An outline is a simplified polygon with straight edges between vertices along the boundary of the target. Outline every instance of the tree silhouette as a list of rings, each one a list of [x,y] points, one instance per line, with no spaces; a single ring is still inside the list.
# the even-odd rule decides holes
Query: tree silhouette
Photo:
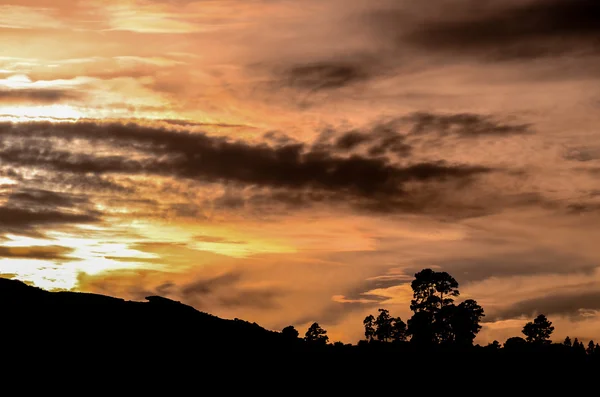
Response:
[[[497,340],[494,340],[494,341],[490,343],[486,346],[488,349],[495,350],[500,350],[502,346],[500,344]]]
[[[379,313],[378,317],[375,320],[376,329],[375,330],[375,336],[377,340],[385,342],[389,341],[392,337],[392,319],[390,315],[388,310],[384,309],[378,309]]]
[[[504,348],[508,350],[508,349],[512,350],[516,350],[518,351],[523,349],[523,347],[527,344],[526,340],[520,337],[509,337],[504,344]]]
[[[407,337],[407,326],[405,322],[399,317],[392,319],[391,336],[392,341],[397,342],[402,342],[406,341]]]
[[[532,322],[528,322],[523,328],[522,332],[526,337],[527,342],[534,343],[543,343],[545,344],[550,343],[549,339],[554,330],[552,323],[547,319],[545,315],[540,314]]]
[[[305,334],[305,341],[312,344],[319,345],[326,345],[330,338],[327,336],[327,331],[320,327],[320,325],[315,321],[308,329]]]
[[[579,341],[578,338],[575,338],[573,342],[573,348],[576,353],[581,354],[585,354],[585,348],[582,342]]]
[[[385,309],[378,309],[378,316],[370,315],[363,320],[367,340],[358,341],[358,346],[337,341],[331,345],[326,331],[315,322],[308,328],[302,340],[292,324],[278,332],[265,329],[256,324],[237,319],[227,320],[202,312],[184,304],[157,296],[148,297],[146,302],[134,302],[93,294],[43,291],[17,281],[0,278],[0,320],[11,327],[0,327],[0,333],[10,342],[2,351],[2,359],[10,365],[13,359],[6,360],[7,351],[15,350],[14,359],[35,358],[55,354],[58,345],[66,357],[74,357],[91,337],[98,345],[90,345],[95,350],[122,360],[134,358],[136,367],[143,367],[148,361],[168,362],[175,350],[196,356],[203,355],[209,359],[227,356],[233,364],[241,362],[244,369],[258,356],[290,373],[287,364],[309,357],[303,353],[317,353],[314,361],[324,368],[344,366],[355,370],[357,381],[388,379],[380,373],[385,359],[398,354],[402,363],[416,374],[426,373],[439,380],[438,375],[444,375],[457,360],[473,363],[484,370],[498,364],[506,364],[514,375],[532,376],[530,369],[539,367],[552,368],[557,364],[576,364],[597,365],[600,361],[600,345],[590,340],[584,344],[576,338],[565,337],[562,344],[549,344],[554,327],[543,314],[523,326],[524,337],[509,337],[502,347],[497,340],[482,348],[473,344],[484,316],[483,308],[474,300],[468,299],[463,302],[452,302],[458,294],[458,283],[444,282],[442,289],[449,292],[440,293],[433,284],[431,295],[437,297],[438,306],[427,304],[437,300],[423,297],[422,283],[416,283],[414,315],[405,323]],[[48,330],[48,338],[28,338],[28,332],[41,323],[54,323]],[[121,333],[114,332],[117,326],[132,334],[147,335],[156,342],[149,348],[146,338],[123,338]],[[311,368],[310,378],[330,378],[329,373]],[[498,372],[490,373],[489,385],[498,380]],[[430,279],[437,279],[437,272],[423,273]],[[84,337],[80,329],[87,329]],[[411,344],[403,343],[410,337]]]
[[[593,340],[590,340],[587,347],[586,351],[588,355],[593,355],[595,350],[595,344]]]
[[[437,343],[436,334],[434,330],[434,315],[426,311],[418,311],[408,321],[408,333],[411,337],[411,343],[416,345],[425,347]]]
[[[454,342],[460,345],[472,345],[476,336],[481,329],[480,321],[485,316],[483,308],[473,299],[468,299],[458,305],[453,312],[450,320],[450,324],[453,332]]]
[[[295,327],[291,325],[282,329],[281,334],[288,340],[295,340],[299,337],[299,332],[294,328]]]
[[[436,310],[433,314],[433,321],[432,328],[434,332],[435,338],[434,338],[437,343],[446,344],[455,342],[455,337],[452,323],[456,315],[457,309],[455,305],[448,305]]]
[[[415,312],[426,311],[432,313],[438,309],[453,303],[453,297],[459,296],[458,285],[456,280],[446,272],[436,272],[431,269],[425,269],[415,274],[415,279],[411,282],[411,287],[413,291],[413,299],[410,306],[411,310]]]
[[[459,296],[458,283],[452,276],[445,272],[436,272],[430,269],[425,269],[416,274],[411,286],[413,290],[413,297],[410,308],[415,313],[408,323],[408,330],[414,342],[418,344],[459,344],[464,346],[471,345],[481,327],[480,323],[484,313],[483,309],[475,300],[469,299],[456,306],[453,298]]]
[[[375,318],[373,315],[369,315],[363,320],[363,324],[365,328],[365,338],[369,341],[373,340],[375,336]]]
[[[388,342],[392,341],[397,342],[402,341],[406,341],[408,335],[406,322],[405,324],[399,316],[395,318],[391,317],[388,310],[380,308],[378,317],[376,318],[372,315],[367,316],[363,321],[363,324],[365,328],[365,336],[368,342],[374,339],[381,342]]]

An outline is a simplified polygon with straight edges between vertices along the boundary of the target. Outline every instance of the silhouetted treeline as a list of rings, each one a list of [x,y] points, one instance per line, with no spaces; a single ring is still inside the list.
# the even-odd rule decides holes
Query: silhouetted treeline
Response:
[[[473,355],[480,360],[491,359],[496,360],[526,355],[528,360],[539,358],[547,362],[558,361],[570,361],[600,364],[600,345],[591,340],[585,345],[577,339],[573,341],[568,336],[563,343],[552,343],[550,338],[555,328],[544,314],[540,314],[533,321],[525,323],[521,332],[525,338],[518,336],[508,338],[503,344],[495,340],[484,346],[474,345],[474,340],[481,328],[481,319],[485,317],[484,310],[474,299],[468,299],[456,305],[454,299],[460,295],[457,281],[446,272],[436,272],[429,268],[416,273],[411,285],[414,294],[410,304],[413,315],[406,323],[399,317],[392,317],[387,309],[379,308],[377,316],[369,315],[363,321],[365,339],[361,340],[356,346],[336,342],[331,345],[332,350],[341,350],[370,351],[380,353],[390,352],[408,354],[450,354]],[[304,339],[308,344],[325,346],[328,339],[326,330],[322,329],[318,323],[314,323],[308,330]],[[290,333],[291,325],[284,330]]]
[[[228,371],[244,371],[263,367],[279,371],[287,367],[291,368],[301,362],[311,362],[302,371],[315,367],[311,380],[331,379],[325,368],[360,377],[375,378],[382,372],[399,371],[407,376],[423,376],[438,366],[437,371],[445,372],[467,365],[474,371],[501,365],[514,371],[520,367],[526,373],[529,368],[546,369],[558,366],[594,367],[600,363],[600,346],[592,341],[583,342],[568,338],[562,343],[551,343],[554,326],[543,314],[523,326],[523,337],[514,336],[502,343],[495,341],[484,346],[474,345],[485,311],[474,299],[455,302],[460,295],[457,281],[447,273],[425,269],[415,274],[412,284],[413,298],[409,304],[413,315],[405,321],[382,308],[363,320],[365,338],[356,344],[330,341],[326,330],[315,321],[305,332],[300,332],[290,325],[279,332],[267,330],[254,323],[238,320],[225,320],[163,297],[153,296],[146,298],[148,302],[135,302],[94,294],[67,292],[49,292],[12,280],[0,279],[0,340],[3,344],[0,357],[11,365],[31,357],[41,357],[80,363],[105,363],[111,370],[131,368],[190,368],[188,362]],[[22,365],[40,364],[39,358]]]

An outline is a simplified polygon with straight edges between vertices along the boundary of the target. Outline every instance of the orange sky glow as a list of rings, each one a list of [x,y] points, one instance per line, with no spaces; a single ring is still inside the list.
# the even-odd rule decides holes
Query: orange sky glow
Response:
[[[600,57],[597,3],[591,0],[427,0],[427,4],[406,0],[10,0],[0,3],[0,277],[15,278],[46,289],[86,291],[139,300],[149,295],[163,295],[225,318],[242,318],[277,331],[290,324],[302,331],[315,320],[329,331],[330,339],[354,343],[363,336],[362,319],[381,307],[408,320],[413,273],[427,267],[447,271],[460,283],[461,299],[474,298],[485,308],[484,326],[476,341],[482,343],[518,335],[524,323],[542,312],[555,324],[555,340],[568,335],[584,340],[600,336]]]

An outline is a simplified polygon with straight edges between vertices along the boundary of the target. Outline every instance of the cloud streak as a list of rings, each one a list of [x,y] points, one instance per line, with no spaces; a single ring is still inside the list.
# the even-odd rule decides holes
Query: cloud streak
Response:
[[[216,183],[231,182],[246,185],[302,191],[306,189],[343,196],[393,203],[389,200],[403,195],[406,185],[453,181],[467,181],[480,175],[492,172],[490,168],[483,166],[446,164],[442,161],[416,163],[404,165],[390,162],[387,158],[372,154],[367,156],[358,154],[342,157],[321,147],[295,143],[273,146],[228,140],[199,133],[179,132],[133,125],[84,123],[56,124],[0,124],[0,137],[4,143],[0,156],[5,164],[21,167],[32,167],[77,174],[127,174],[160,175]],[[143,157],[137,160],[123,154],[103,155],[80,153],[59,149],[55,142],[61,139],[69,141],[79,139],[111,145],[116,152],[127,149],[139,152]],[[26,136],[30,139],[42,140],[43,144],[23,145],[22,139],[16,145],[14,136]],[[379,144],[397,149],[398,142],[388,138]]]
[[[82,96],[67,90],[43,89],[28,89],[8,90],[0,89],[0,104],[5,103],[5,104],[12,103],[20,104],[23,103],[37,103],[46,104],[59,103],[67,100],[80,99]]]
[[[73,248],[58,246],[39,246],[37,247],[0,247],[0,258],[9,259],[31,259],[40,260],[63,261],[72,260],[74,259],[67,256],[75,250]]]
[[[489,2],[489,7],[471,4],[469,2],[457,3],[459,12],[448,16],[425,22],[406,36],[407,42],[430,51],[443,51],[451,53],[480,56],[495,59],[530,59],[571,53],[586,52],[598,53],[599,45],[598,38],[600,31],[597,21],[600,16],[600,6],[596,0],[538,0],[526,2],[505,2],[500,6],[495,2]]]

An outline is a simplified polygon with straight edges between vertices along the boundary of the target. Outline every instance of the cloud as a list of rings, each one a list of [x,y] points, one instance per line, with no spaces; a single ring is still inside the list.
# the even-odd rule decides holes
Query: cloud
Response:
[[[600,159],[600,146],[582,146],[580,147],[565,148],[565,153],[563,157],[567,160],[582,162],[587,162]]]
[[[553,274],[565,275],[578,273],[591,274],[599,265],[588,260],[570,255],[566,255],[559,252],[533,251],[523,252],[506,252],[500,255],[490,255],[476,258],[462,257],[450,259],[443,259],[435,261],[437,265],[454,276],[461,284],[477,282],[490,278],[502,278],[516,276],[523,276]],[[429,261],[415,267],[415,271],[431,263]]]
[[[423,112],[417,112],[403,119],[413,124],[411,134],[418,135],[432,133],[436,133],[442,136],[453,135],[468,138],[474,138],[484,136],[505,136],[527,134],[532,133],[530,124],[509,124],[498,121],[489,116],[468,113],[448,114],[438,114]]]
[[[596,202],[594,203],[572,203],[567,205],[567,209],[568,213],[579,215],[584,213],[593,212],[599,212],[600,210],[600,203]]]
[[[578,291],[569,293],[552,293],[548,295],[520,301],[504,309],[492,314],[488,321],[496,321],[505,319],[518,318],[523,316],[532,317],[538,314],[566,316],[583,319],[589,311],[600,311],[600,291]]]
[[[422,137],[430,137],[435,143],[439,143],[441,139],[453,137],[469,139],[491,137],[495,138],[534,134],[530,124],[504,122],[492,116],[469,113],[445,113],[415,112],[407,115],[394,118],[388,121],[380,122],[369,128],[339,132],[333,129],[325,129],[318,138],[314,147],[318,149],[345,152],[358,152],[366,150],[366,155],[377,156],[393,154],[403,158],[412,154],[416,146],[423,143]]]
[[[226,270],[215,274],[215,267],[210,267],[197,274],[172,274],[153,271],[115,271],[104,273],[101,277],[80,274],[80,288],[105,293],[111,293],[117,296],[131,297],[135,299],[142,299],[148,295],[159,295],[182,301],[193,306],[199,310],[208,309],[212,311],[248,309],[269,310],[278,308],[278,299],[285,295],[285,291],[278,288],[267,286],[254,286],[246,284],[245,273],[239,270]]]
[[[210,29],[207,26],[190,19],[188,14],[181,12],[169,12],[153,5],[143,4],[120,4],[115,6],[104,7],[103,11],[106,13],[109,30],[120,31],[128,31],[137,33],[158,34],[184,34],[204,31]]]
[[[275,301],[283,295],[283,291],[273,290],[242,290],[230,296],[224,296],[219,299],[220,304],[226,307],[232,308],[245,307],[251,307],[264,310],[275,309],[280,306]]]
[[[98,124],[86,122],[62,124],[38,123],[0,124],[0,157],[4,163],[16,167],[31,167],[73,174],[106,174],[159,175],[208,183],[230,183],[276,189],[284,189],[302,193],[307,191],[328,193],[332,196],[363,199],[378,202],[401,197],[409,184],[412,191],[421,185],[459,181],[466,182],[480,175],[492,172],[491,168],[475,165],[449,164],[443,161],[422,162],[403,164],[395,163],[377,153],[342,156],[324,146],[319,147],[300,143],[283,144],[274,146],[229,140],[200,133],[193,133],[146,127],[130,124]],[[98,154],[78,151],[77,147],[67,150],[74,140],[85,140],[91,145],[99,143],[111,146],[114,154]],[[395,150],[402,147],[401,139],[381,132],[383,147]]]
[[[75,250],[72,248],[57,246],[32,246],[30,247],[0,247],[0,258],[19,259],[31,259],[40,260],[61,261],[72,260],[74,259],[67,256]]]
[[[4,206],[0,206],[0,232],[5,233],[9,232],[19,234],[32,233],[37,234],[37,227],[60,226],[78,224],[94,223],[100,221],[97,215],[81,213],[74,213],[63,211],[47,209],[34,210]]]
[[[67,100],[74,99],[78,99],[82,96],[69,90],[48,89],[12,89],[8,90],[4,89],[0,89],[0,104],[11,104],[36,103],[45,104],[58,103]]]
[[[335,130],[327,129],[322,133],[314,147],[321,150],[325,149],[333,151],[350,152],[366,148],[366,154],[370,156],[382,156],[392,154],[401,157],[408,157],[412,151],[412,145],[407,141],[407,137],[398,131],[400,127],[397,119],[390,122],[379,123],[369,130],[353,130],[339,133]]]
[[[369,77],[369,72],[358,63],[343,62],[318,62],[309,64],[294,66],[286,71],[286,83],[291,87],[313,91],[336,89],[364,81]]]
[[[537,0],[525,2],[503,2],[499,7],[497,2],[453,2],[453,8],[444,8],[446,13],[424,20],[412,31],[401,38],[401,42],[412,44],[430,51],[443,51],[455,54],[477,55],[484,58],[503,59],[528,59],[580,52],[598,52],[600,5],[596,0]]]
[[[8,195],[6,205],[11,206],[15,206],[28,208],[37,207],[70,208],[74,208],[89,203],[89,199],[84,196],[79,196],[71,194],[40,189],[21,189]]]
[[[230,287],[237,283],[241,280],[242,274],[239,272],[231,272],[208,278],[197,280],[182,287],[181,293],[185,300],[196,300],[202,296],[214,293],[217,289]]]
[[[62,22],[54,16],[54,10],[46,8],[40,8],[11,5],[0,5],[0,28],[17,29],[56,29],[64,26]]]
[[[222,244],[245,244],[245,242],[243,241],[235,240],[231,240],[227,238],[216,236],[197,235],[199,236],[193,236],[193,240],[197,242],[213,243]]]

